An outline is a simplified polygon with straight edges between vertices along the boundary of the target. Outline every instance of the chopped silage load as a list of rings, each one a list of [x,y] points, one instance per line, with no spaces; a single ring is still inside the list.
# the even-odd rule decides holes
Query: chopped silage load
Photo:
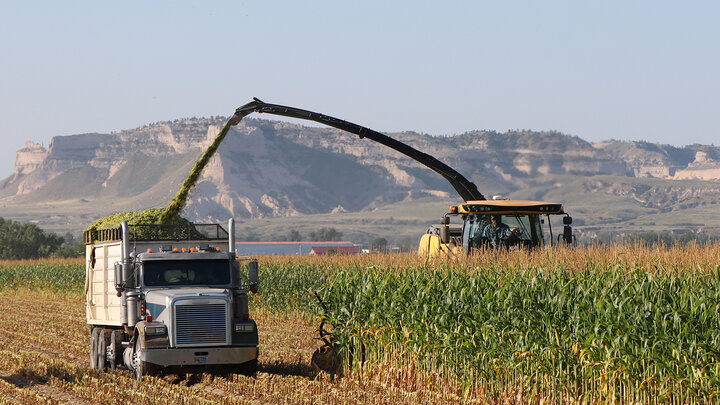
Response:
[[[229,120],[223,127],[214,140],[208,147],[196,163],[188,175],[170,204],[165,208],[152,208],[141,211],[120,212],[99,219],[85,229],[85,231],[111,228],[119,226],[123,220],[130,224],[186,224],[191,222],[179,215],[185,205],[190,191],[195,185],[202,171],[217,150],[220,144],[233,124]]]

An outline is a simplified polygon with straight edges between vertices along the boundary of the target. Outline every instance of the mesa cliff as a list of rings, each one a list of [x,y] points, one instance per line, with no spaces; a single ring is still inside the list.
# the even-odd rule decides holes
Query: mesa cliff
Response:
[[[437,174],[407,157],[376,143],[338,130],[256,119],[246,119],[230,132],[191,193],[184,215],[192,220],[207,221],[230,217],[255,218],[369,210],[396,202],[428,197],[460,200],[451,186]],[[0,182],[0,206],[5,208],[36,204],[87,202],[104,207],[91,212],[104,215],[123,209],[138,209],[164,206],[171,199],[194,162],[219,131],[226,119],[221,117],[161,122],[111,134],[84,134],[54,137],[48,147],[28,141],[17,153],[13,173]],[[720,147],[698,145],[679,147],[642,142],[610,141],[593,144],[579,138],[555,132],[514,131],[503,133],[488,131],[472,131],[464,134],[444,137],[408,132],[388,134],[443,161],[473,181],[487,197],[536,188],[553,187],[579,177],[603,176],[673,180],[692,179],[710,181],[707,187],[693,186],[702,193],[718,192],[716,180],[720,179]],[[659,200],[650,193],[653,188],[639,190],[603,182],[587,182],[589,190],[601,183],[604,191],[646,202]]]

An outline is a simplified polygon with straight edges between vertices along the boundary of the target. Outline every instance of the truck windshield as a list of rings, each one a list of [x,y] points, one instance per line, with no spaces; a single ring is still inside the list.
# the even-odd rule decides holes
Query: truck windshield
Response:
[[[229,262],[220,260],[210,261],[151,261],[143,263],[144,277],[144,284],[147,286],[174,286],[197,285],[225,285],[230,284],[231,278],[231,274]]]

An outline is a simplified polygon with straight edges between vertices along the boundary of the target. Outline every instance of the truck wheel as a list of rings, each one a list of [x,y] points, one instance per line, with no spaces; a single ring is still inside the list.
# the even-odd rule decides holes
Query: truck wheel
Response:
[[[106,354],[106,349],[107,347],[105,337],[105,329],[101,329],[97,337],[96,351],[97,353],[97,370],[104,370],[105,366]]]
[[[151,374],[154,370],[153,364],[146,362],[141,359],[140,354],[136,347],[133,353],[133,367],[137,381],[141,381],[143,375],[147,375]]]
[[[110,343],[107,349],[107,359],[109,363],[109,366],[112,371],[115,371],[118,363],[123,361],[120,357],[121,349],[122,349],[120,341],[121,341],[120,334],[123,332],[115,330],[111,332],[110,339]]]
[[[98,359],[97,350],[97,343],[98,341],[97,336],[99,332],[97,328],[91,328],[90,345],[90,369],[97,369],[97,357]]]
[[[137,352],[133,352],[133,367],[135,375],[137,381],[141,381],[142,377],[145,372],[145,367],[146,365],[144,361],[140,359],[139,353]]]

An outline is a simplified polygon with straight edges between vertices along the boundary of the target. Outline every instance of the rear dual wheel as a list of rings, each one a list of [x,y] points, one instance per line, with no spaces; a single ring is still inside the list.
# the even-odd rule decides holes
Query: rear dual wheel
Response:
[[[104,328],[92,328],[90,347],[90,368],[94,369],[103,370],[105,367],[106,354],[107,346],[105,338],[106,334]]]
[[[104,370],[107,365],[111,370],[115,370],[118,363],[122,361],[120,357],[122,347],[121,344],[121,331],[102,328],[97,328],[93,327],[91,332],[90,343],[90,368],[95,369]]]
[[[96,328],[91,328],[90,345],[90,354],[89,365],[91,369],[97,369],[97,344],[98,340],[97,337],[100,331]]]
[[[97,346],[97,369],[101,370],[105,370],[106,356],[106,350],[107,346],[105,338],[106,334],[105,329],[101,329],[98,335]]]
[[[110,369],[115,372],[118,363],[122,363],[121,352],[122,354],[121,337],[121,331],[111,331],[110,339],[110,343],[106,351],[106,356],[108,360]]]

